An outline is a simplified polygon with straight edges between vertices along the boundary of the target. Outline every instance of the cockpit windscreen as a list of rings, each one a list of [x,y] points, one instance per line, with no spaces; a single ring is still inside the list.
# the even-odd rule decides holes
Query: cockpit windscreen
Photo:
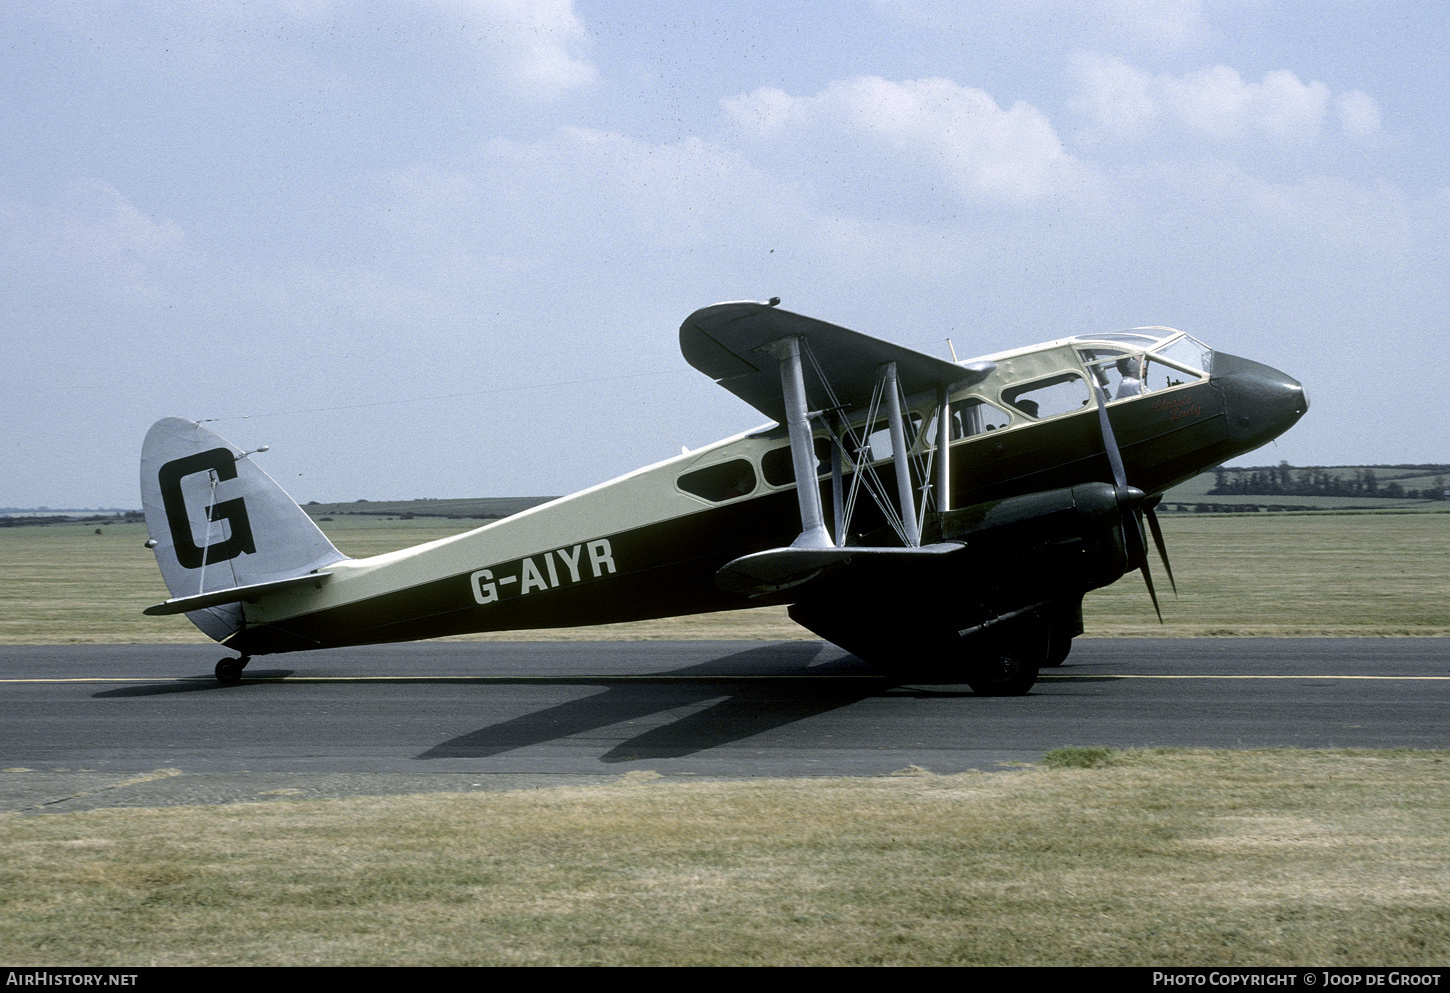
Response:
[[[1085,365],[1095,375],[1110,402],[1206,379],[1212,363],[1212,350],[1191,336],[1166,328],[1141,328],[1130,331],[1078,337],[1078,351]]]

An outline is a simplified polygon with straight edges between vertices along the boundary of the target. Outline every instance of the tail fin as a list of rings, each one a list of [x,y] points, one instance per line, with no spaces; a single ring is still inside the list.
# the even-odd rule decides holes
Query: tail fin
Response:
[[[240,596],[228,596],[227,591],[245,587],[281,588],[345,558],[280,486],[242,452],[197,422],[169,417],[153,424],[143,444],[140,478],[148,534],[172,599],[147,611],[151,613],[185,613],[198,628],[219,642],[242,628],[245,620]]]

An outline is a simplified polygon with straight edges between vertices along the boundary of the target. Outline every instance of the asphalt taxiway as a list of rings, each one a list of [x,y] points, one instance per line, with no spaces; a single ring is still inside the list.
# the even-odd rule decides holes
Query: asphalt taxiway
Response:
[[[220,651],[202,646],[2,646],[0,665],[0,810],[66,810],[90,807],[533,786],[592,781],[633,771],[721,777],[882,775],[915,766],[943,774],[1032,760],[1060,745],[1260,747],[1450,748],[1450,639],[1079,639],[1066,666],[1045,673],[1029,696],[980,698],[963,685],[894,685],[852,657],[821,642],[636,642],[426,643],[256,658],[239,685],[221,686],[209,673]]]

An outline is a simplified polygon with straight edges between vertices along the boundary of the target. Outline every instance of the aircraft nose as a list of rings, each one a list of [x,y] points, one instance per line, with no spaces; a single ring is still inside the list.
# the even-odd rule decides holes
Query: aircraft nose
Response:
[[[1288,375],[1267,365],[1223,352],[1214,352],[1212,377],[1223,389],[1230,436],[1235,441],[1257,444],[1266,443],[1284,433],[1306,413],[1309,405],[1307,395],[1302,384]]]

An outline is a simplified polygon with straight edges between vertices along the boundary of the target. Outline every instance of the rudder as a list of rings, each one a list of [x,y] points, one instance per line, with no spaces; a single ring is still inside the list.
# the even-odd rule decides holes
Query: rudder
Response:
[[[243,452],[197,422],[168,417],[152,425],[142,446],[140,481],[147,528],[160,570],[173,599],[296,578],[347,558],[339,552],[291,497]],[[243,605],[236,601],[186,612],[189,619],[213,640],[222,641],[240,629],[245,622]]]

